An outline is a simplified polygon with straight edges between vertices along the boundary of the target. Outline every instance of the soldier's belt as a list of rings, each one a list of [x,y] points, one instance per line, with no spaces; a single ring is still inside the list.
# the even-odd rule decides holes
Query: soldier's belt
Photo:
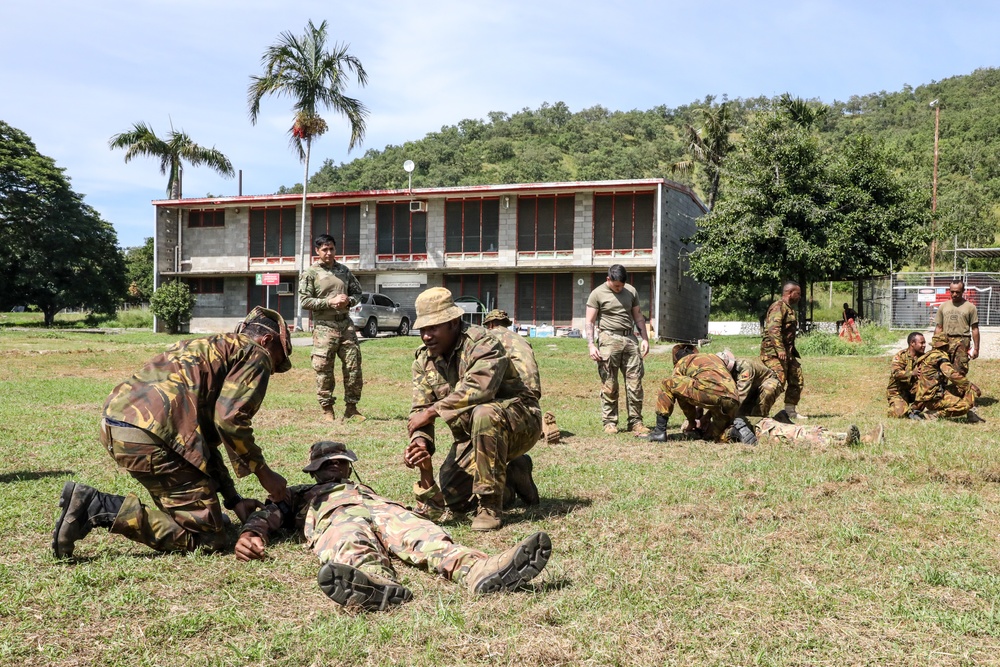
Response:
[[[971,334],[946,334],[948,338],[971,338]]]
[[[622,330],[607,330],[601,329],[600,333],[624,337],[629,337],[634,335],[634,331],[621,329]]]
[[[345,315],[332,317],[328,318],[318,319],[314,320],[314,324],[338,323],[350,318],[346,313]]]
[[[141,444],[150,444],[155,445],[162,444],[160,440],[142,429],[134,427],[125,427],[107,424],[107,427],[112,439],[122,442]]]

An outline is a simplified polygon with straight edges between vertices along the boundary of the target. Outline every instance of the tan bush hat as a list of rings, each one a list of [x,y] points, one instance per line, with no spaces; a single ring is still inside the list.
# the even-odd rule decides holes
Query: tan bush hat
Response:
[[[426,290],[419,295],[414,303],[417,317],[413,325],[416,329],[441,324],[461,317],[466,313],[463,309],[455,305],[450,290],[443,287],[435,287]]]
[[[509,326],[513,323],[505,310],[495,309],[489,312],[485,317],[483,321],[484,325],[491,322],[496,322],[504,326]]]

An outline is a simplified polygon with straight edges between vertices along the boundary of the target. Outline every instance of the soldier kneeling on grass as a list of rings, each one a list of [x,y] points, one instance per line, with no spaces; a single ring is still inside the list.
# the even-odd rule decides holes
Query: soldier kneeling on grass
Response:
[[[338,604],[368,611],[379,610],[408,601],[413,595],[398,581],[391,556],[413,566],[425,568],[455,582],[464,582],[472,593],[481,594],[517,589],[540,573],[551,554],[551,541],[545,532],[537,532],[496,557],[457,543],[438,525],[415,514],[402,505],[380,496],[367,486],[349,479],[357,455],[342,443],[321,440],[311,446],[308,463],[303,470],[314,477],[316,484],[289,487],[290,500],[286,503],[270,503],[249,517],[243,527],[235,548],[237,558],[242,561],[263,558],[270,536],[280,528],[301,533],[322,564],[318,574],[318,583],[324,593]]]

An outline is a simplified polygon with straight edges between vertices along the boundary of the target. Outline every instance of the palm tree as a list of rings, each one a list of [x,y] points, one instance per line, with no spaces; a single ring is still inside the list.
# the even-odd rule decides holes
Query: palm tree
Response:
[[[167,192],[170,199],[182,199],[182,178],[183,168],[182,161],[186,161],[195,167],[204,164],[224,176],[233,177],[234,171],[229,159],[215,148],[206,148],[195,143],[184,131],[177,131],[172,128],[167,138],[163,139],[157,136],[151,127],[142,122],[137,122],[131,130],[112,136],[109,141],[109,148],[114,149],[121,148],[126,149],[125,160],[126,164],[138,155],[159,158],[161,174],[168,174]]]
[[[326,133],[327,125],[318,112],[323,108],[329,108],[345,116],[351,124],[349,151],[363,139],[368,110],[359,100],[344,95],[346,72],[353,72],[361,86],[367,85],[367,75],[360,61],[348,53],[348,45],[334,44],[331,51],[326,50],[327,22],[323,21],[317,28],[310,19],[304,35],[298,36],[286,31],[281,33],[277,41],[264,52],[261,61],[264,72],[262,76],[252,76],[248,91],[249,116],[252,124],[256,124],[262,98],[267,95],[288,96],[294,100],[295,117],[290,130],[290,142],[304,163],[300,249],[300,272],[306,269],[306,199],[308,188],[309,161],[312,139]],[[300,303],[297,312],[297,327],[302,328],[302,309]]]
[[[702,126],[699,130],[689,124],[684,128],[688,144],[688,151],[694,160],[681,161],[671,166],[671,171],[684,173],[690,170],[695,162],[701,164],[705,170],[709,179],[708,198],[708,208],[712,210],[719,194],[722,169],[725,160],[732,148],[730,134],[735,128],[728,101],[717,105],[712,105],[709,99],[709,106],[697,109],[701,116]]]

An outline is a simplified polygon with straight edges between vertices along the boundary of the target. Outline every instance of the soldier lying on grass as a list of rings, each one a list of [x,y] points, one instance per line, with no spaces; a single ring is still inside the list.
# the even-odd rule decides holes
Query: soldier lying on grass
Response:
[[[303,470],[315,478],[316,484],[289,487],[290,500],[286,503],[270,503],[249,517],[243,527],[235,548],[237,558],[242,561],[263,558],[271,535],[280,528],[301,532],[322,563],[317,578],[321,590],[338,604],[370,611],[379,610],[408,601],[413,594],[397,580],[391,556],[416,567],[423,567],[455,582],[464,582],[472,592],[480,594],[516,589],[540,573],[551,554],[551,544],[546,532],[537,532],[500,555],[491,557],[484,552],[457,544],[441,527],[413,513],[403,506],[378,495],[368,486],[350,481],[350,474],[357,455],[339,442],[321,441],[312,445],[308,463]]]

